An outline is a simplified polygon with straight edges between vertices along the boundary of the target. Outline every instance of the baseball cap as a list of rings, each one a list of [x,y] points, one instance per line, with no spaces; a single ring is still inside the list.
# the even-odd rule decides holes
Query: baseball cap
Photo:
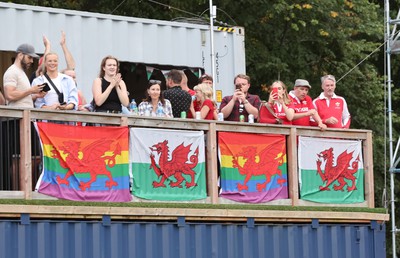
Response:
[[[22,44],[17,48],[16,52],[18,53],[22,53],[30,56],[34,58],[38,58],[40,57],[36,54],[33,46],[28,44]]]
[[[295,83],[294,87],[301,86],[309,87],[311,90],[311,86],[307,80],[301,79],[297,79],[295,82]]]

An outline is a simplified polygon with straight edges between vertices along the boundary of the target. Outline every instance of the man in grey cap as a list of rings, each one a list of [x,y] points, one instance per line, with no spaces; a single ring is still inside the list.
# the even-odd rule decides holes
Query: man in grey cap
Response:
[[[306,126],[311,126],[311,116],[321,129],[326,129],[327,127],[322,121],[314,107],[312,100],[308,93],[311,88],[311,86],[307,80],[301,79],[297,79],[294,86],[294,90],[290,91],[289,96],[292,102],[295,113],[292,123],[293,125]]]
[[[33,108],[33,98],[40,96],[44,96],[45,92],[42,92],[43,85],[30,86],[30,83],[25,71],[29,69],[33,62],[33,58],[40,58],[34,51],[34,47],[28,44],[22,44],[17,48],[16,53],[16,57],[13,65],[8,68],[3,77],[4,93],[6,101],[8,106],[14,107]]]

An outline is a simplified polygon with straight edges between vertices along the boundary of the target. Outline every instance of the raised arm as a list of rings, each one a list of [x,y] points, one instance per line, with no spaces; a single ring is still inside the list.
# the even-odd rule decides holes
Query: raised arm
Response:
[[[67,47],[66,42],[66,35],[64,31],[61,31],[61,37],[60,44],[62,48],[64,55],[67,66],[67,69],[71,70],[75,70],[75,61],[71,53]]]

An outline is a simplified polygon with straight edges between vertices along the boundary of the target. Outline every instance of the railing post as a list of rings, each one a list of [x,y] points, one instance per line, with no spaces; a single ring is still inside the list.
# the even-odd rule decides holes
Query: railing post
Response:
[[[373,164],[373,149],[372,132],[368,132],[366,133],[367,135],[366,140],[363,141],[363,154],[364,166],[364,173],[365,177],[364,181],[365,189],[365,197],[369,208],[373,208],[375,207],[374,198],[374,185]]]
[[[207,156],[206,154],[207,160],[207,189],[208,189],[212,204],[218,204],[218,175],[217,152],[217,142],[216,123],[211,122],[209,125],[209,129],[207,135]]]
[[[288,183],[289,197],[292,201],[292,206],[298,206],[299,202],[299,188],[298,181],[299,183],[298,176],[298,168],[297,163],[298,165],[297,144],[297,133],[296,128],[291,128],[290,131],[290,135],[288,136],[287,143],[287,147],[288,175],[289,180]]]
[[[31,136],[31,117],[30,110],[24,110],[22,118],[20,121],[20,148],[21,152],[20,157],[20,170],[19,177],[21,190],[24,191],[24,195],[25,199],[32,199],[32,162],[31,143],[32,145]]]

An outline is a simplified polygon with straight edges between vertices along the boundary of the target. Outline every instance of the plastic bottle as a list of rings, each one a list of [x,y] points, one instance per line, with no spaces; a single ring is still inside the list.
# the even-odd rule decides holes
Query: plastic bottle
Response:
[[[163,117],[164,115],[164,111],[162,106],[158,106],[157,111],[157,117]]]
[[[138,111],[136,101],[135,103],[135,99],[132,99],[132,100],[129,107],[130,107],[130,111],[132,115],[138,115]]]
[[[148,117],[152,115],[152,107],[150,104],[146,110],[145,108],[144,115],[145,116],[147,116]]]

